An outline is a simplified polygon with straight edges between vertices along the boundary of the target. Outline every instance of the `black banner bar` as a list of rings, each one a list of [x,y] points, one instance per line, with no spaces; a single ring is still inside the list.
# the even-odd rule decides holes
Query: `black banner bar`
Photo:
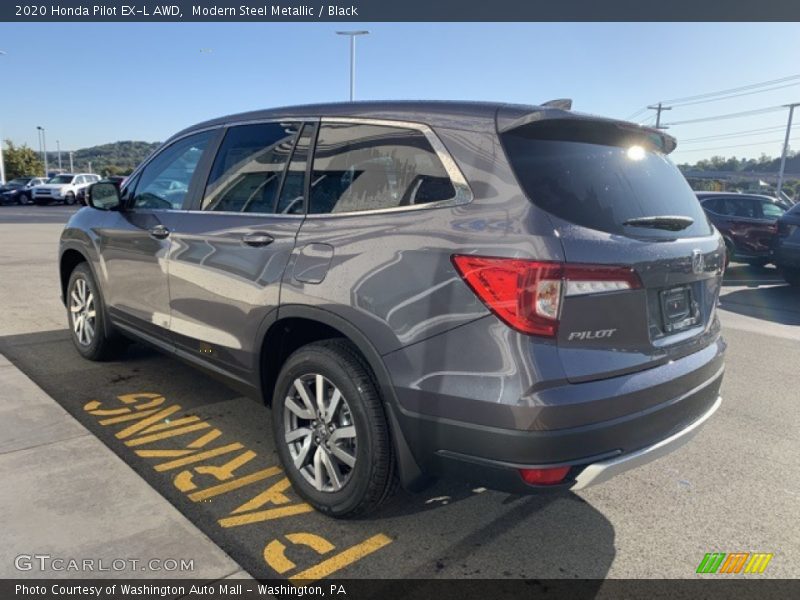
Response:
[[[800,580],[763,580],[760,575],[735,577],[712,575],[700,579],[682,580],[653,579],[647,580],[612,579],[608,580],[477,580],[471,579],[449,580],[327,580],[292,583],[286,580],[223,580],[211,581],[176,579],[154,580],[74,579],[50,580],[0,580],[0,596],[3,600],[20,599],[53,600],[81,600],[91,598],[106,600],[220,599],[241,600],[304,598],[320,598],[348,600],[364,600],[376,598],[383,600],[458,600],[553,599],[588,600],[596,598],[615,600],[676,600],[680,599],[769,600],[797,598],[800,592]]]
[[[344,0],[340,2],[305,1],[269,2],[262,0],[93,0],[4,0],[0,5],[0,21],[19,22],[109,22],[202,22],[366,22],[517,22],[584,21],[800,21],[800,3],[796,0],[674,0],[666,2],[659,0],[429,0]]]

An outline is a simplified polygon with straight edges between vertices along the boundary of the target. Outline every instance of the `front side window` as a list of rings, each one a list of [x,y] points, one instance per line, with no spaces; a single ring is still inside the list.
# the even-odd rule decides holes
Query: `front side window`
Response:
[[[455,189],[444,167],[424,134],[412,129],[364,124],[323,123],[320,128],[313,162],[309,214],[354,212],[413,206],[455,198]]]
[[[162,209],[181,209],[189,189],[190,183],[204,150],[214,132],[206,131],[186,137],[174,143],[155,157],[144,169],[140,175],[133,199],[133,208]]]
[[[228,131],[211,170],[202,205],[202,210],[234,212],[274,213],[276,199],[283,175],[298,129],[298,123],[264,123],[231,127]]]

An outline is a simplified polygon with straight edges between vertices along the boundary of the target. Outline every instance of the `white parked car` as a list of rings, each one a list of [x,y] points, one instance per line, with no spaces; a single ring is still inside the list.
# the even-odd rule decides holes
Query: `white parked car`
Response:
[[[34,203],[39,204],[48,204],[54,202],[62,202],[68,205],[72,205],[76,202],[79,191],[84,189],[101,179],[100,175],[83,173],[77,174],[60,174],[53,177],[44,184],[34,187],[32,191],[32,195]]]

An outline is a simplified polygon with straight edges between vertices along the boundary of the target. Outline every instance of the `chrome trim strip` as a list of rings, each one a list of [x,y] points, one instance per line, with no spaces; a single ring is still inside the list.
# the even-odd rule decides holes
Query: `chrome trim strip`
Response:
[[[328,123],[361,124],[411,129],[423,133],[439,159],[452,182],[456,193],[452,199],[411,206],[394,207],[382,209],[333,213],[290,215],[267,213],[244,213],[240,212],[169,209],[145,209],[149,212],[157,211],[196,214],[206,214],[275,217],[280,218],[305,218],[314,219],[377,215],[381,214],[451,207],[470,203],[475,197],[463,174],[441,140],[428,125],[417,122],[357,117],[301,117],[283,116],[269,118],[226,122],[191,131],[177,137],[170,138],[149,155],[126,179],[130,181],[136,176],[164,149],[185,138],[195,134],[222,128],[244,125],[290,121],[306,123]]]
[[[635,452],[592,464],[585,468],[576,478],[575,484],[570,488],[571,492],[604,482],[616,475],[661,457],[675,450],[690,440],[698,432],[700,427],[713,415],[722,403],[722,397],[718,396],[711,408],[698,419],[685,428],[658,443]]]

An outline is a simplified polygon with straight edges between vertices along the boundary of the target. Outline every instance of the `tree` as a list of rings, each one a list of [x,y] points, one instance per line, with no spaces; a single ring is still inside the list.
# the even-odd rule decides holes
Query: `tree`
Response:
[[[9,140],[5,141],[6,146],[3,153],[7,181],[22,176],[42,175],[43,171],[43,165],[36,152],[24,144],[18,148]]]

